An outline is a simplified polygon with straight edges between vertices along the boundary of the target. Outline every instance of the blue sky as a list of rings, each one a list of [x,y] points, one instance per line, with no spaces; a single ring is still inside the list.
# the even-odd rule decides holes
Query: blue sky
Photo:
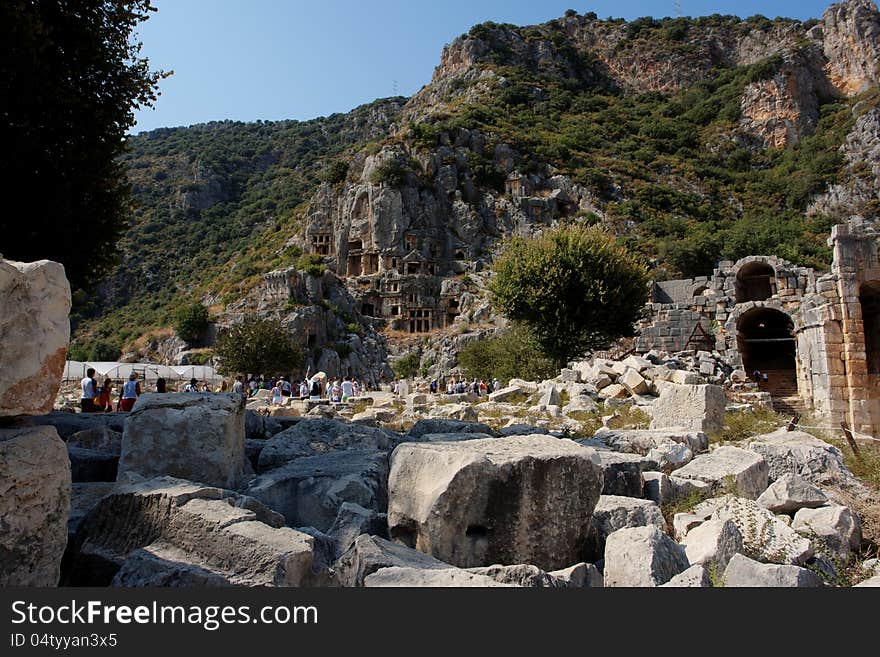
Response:
[[[157,11],[137,32],[153,68],[175,71],[173,76],[163,81],[155,109],[136,112],[137,123],[132,132],[225,119],[245,121],[312,118],[346,111],[377,98],[398,94],[408,96],[429,82],[443,47],[475,24],[489,20],[525,25],[546,22],[571,8],[581,13],[593,11],[600,17],[675,16],[675,1],[630,2],[626,0],[583,3],[573,0],[371,0],[154,0]],[[803,19],[820,16],[830,3],[811,0],[697,2],[681,0],[682,15],[720,14],[782,16]]]

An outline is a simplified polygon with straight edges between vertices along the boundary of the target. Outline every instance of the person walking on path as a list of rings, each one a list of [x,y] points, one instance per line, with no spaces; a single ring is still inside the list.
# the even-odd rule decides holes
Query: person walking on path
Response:
[[[130,412],[137,399],[142,393],[137,373],[133,372],[129,375],[129,380],[123,384],[123,389],[121,398],[119,402],[119,410],[126,412]]]
[[[112,388],[112,380],[106,377],[103,386],[101,386],[97,400],[98,410],[102,412],[112,412],[112,402],[111,398]]]
[[[97,382],[94,377],[95,373],[94,368],[87,368],[86,375],[81,381],[81,387],[82,391],[80,403],[82,413],[89,413],[98,411],[95,401],[98,396]]]

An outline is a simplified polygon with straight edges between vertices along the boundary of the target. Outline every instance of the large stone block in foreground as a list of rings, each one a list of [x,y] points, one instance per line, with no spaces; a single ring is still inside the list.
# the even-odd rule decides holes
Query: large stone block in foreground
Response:
[[[71,473],[66,448],[53,427],[23,427],[0,430],[0,586],[56,586],[59,580],[62,555],[67,541],[67,523],[70,510],[71,488]]]
[[[237,488],[245,482],[245,397],[235,394],[189,393],[171,394],[145,394],[138,399],[125,426],[118,472],[121,480],[124,473],[133,472],[145,477],[170,476],[225,488]]]
[[[590,519],[602,488],[602,472],[595,450],[549,436],[532,435],[448,443],[402,444],[392,454],[389,482],[389,533],[393,539],[432,555],[445,562],[461,567],[472,567],[496,564],[532,564],[546,570],[566,567],[578,562],[582,547],[589,531]]]
[[[0,258],[0,416],[47,413],[51,411],[59,388],[64,369],[70,333],[69,314],[71,303],[70,288],[62,264],[45,260],[29,263],[14,262]]]
[[[680,427],[693,431],[700,431],[708,433],[718,433],[722,430],[726,403],[724,391],[720,386],[708,384],[692,385],[667,384],[662,387],[658,398],[653,405],[651,429],[660,429],[670,427]]]

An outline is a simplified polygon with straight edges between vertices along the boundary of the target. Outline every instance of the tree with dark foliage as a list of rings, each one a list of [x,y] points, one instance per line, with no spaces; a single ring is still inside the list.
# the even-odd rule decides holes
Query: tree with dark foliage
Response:
[[[141,44],[131,39],[134,28],[155,10],[149,0],[4,0],[0,5],[0,160],[0,189],[5,207],[0,216],[0,252],[4,257],[25,261],[50,259],[62,262],[73,287],[89,290],[116,259],[116,244],[127,228],[130,205],[130,188],[118,157],[125,149],[126,131],[136,123],[132,110],[151,106],[157,95],[158,81],[169,74],[149,70],[149,60],[139,57]]]

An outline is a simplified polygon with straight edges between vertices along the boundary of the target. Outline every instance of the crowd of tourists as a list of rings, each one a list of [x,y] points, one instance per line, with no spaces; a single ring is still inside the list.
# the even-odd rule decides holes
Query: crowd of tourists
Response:
[[[137,399],[145,392],[137,372],[132,372],[116,393],[116,397],[114,405],[114,381],[108,377],[100,385],[96,377],[94,368],[88,368],[85,376],[80,382],[81,393],[80,402],[80,408],[83,413],[120,412],[130,412]],[[214,392],[210,385],[205,382],[200,383],[195,377],[183,386],[183,392]],[[155,389],[150,392],[163,393],[169,392],[166,379],[160,377],[155,382]],[[215,392],[227,392],[228,384],[223,380]]]
[[[478,381],[475,377],[470,383],[461,377],[457,378],[451,377],[447,379],[443,377],[440,379],[432,379],[429,385],[429,389],[432,394],[442,394],[444,391],[446,395],[471,393],[480,396],[486,396],[492,392],[499,390],[501,385],[498,379],[494,378],[488,383],[484,378]],[[391,385],[392,391],[395,395],[400,395],[400,386],[398,381],[393,381]]]

